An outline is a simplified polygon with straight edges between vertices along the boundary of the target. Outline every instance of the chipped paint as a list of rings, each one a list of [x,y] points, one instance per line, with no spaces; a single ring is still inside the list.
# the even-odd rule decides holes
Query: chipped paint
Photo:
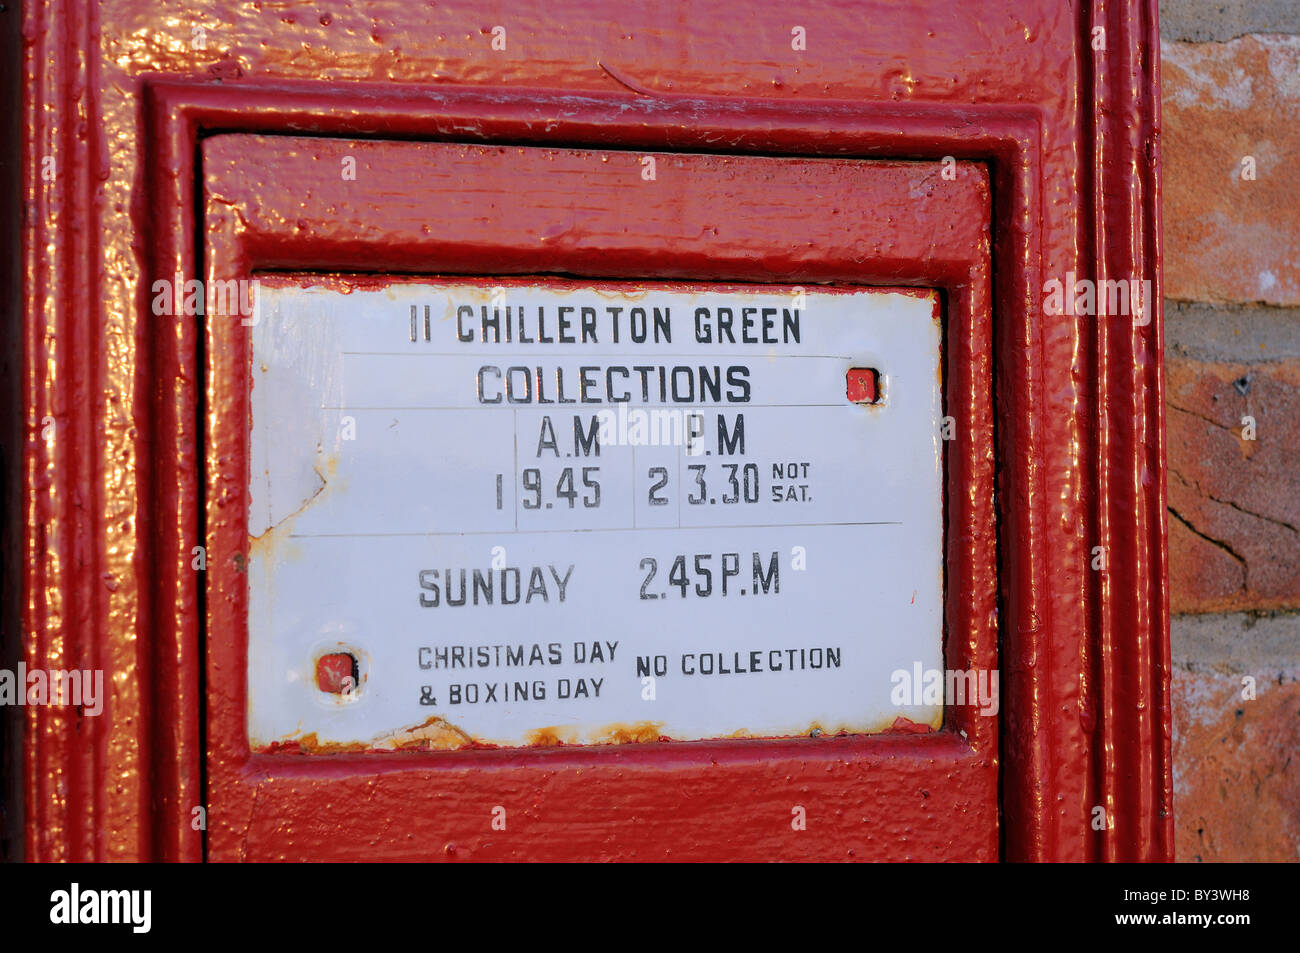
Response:
[[[513,746],[509,740],[474,737],[440,716],[431,716],[423,722],[367,741],[321,741],[315,732],[305,733],[296,732],[255,749],[260,753],[314,755],[466,750],[471,749],[493,750]],[[670,743],[678,740],[663,733],[663,723],[647,721],[632,723],[612,723],[593,730],[586,739],[576,726],[547,726],[527,731],[522,748],[551,748]],[[940,729],[942,718],[941,712],[933,724],[918,723],[903,716],[857,725],[837,724],[827,729],[816,721],[801,729],[761,733],[740,729],[712,740],[729,741],[755,741],[805,738],[831,740],[866,734],[879,735],[903,735],[932,734]]]

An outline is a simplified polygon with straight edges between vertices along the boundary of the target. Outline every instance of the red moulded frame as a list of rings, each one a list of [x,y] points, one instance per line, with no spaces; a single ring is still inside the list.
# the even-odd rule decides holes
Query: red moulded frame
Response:
[[[475,40],[483,23],[473,3],[414,8],[401,0],[372,0],[363,14],[337,10],[329,24],[307,0],[291,0],[276,19],[232,0],[201,0],[193,16],[211,26],[208,51],[196,53],[177,31],[189,27],[142,0],[72,0],[23,8],[22,85],[22,517],[16,533],[22,659],[31,667],[103,667],[108,698],[97,719],[60,707],[21,708],[23,849],[29,860],[202,859],[205,847],[194,813],[204,803],[203,576],[193,570],[193,548],[203,542],[202,408],[214,407],[205,385],[201,323],[151,315],[152,281],[200,275],[199,143],[221,131],[644,151],[974,161],[988,168],[992,202],[992,339],[999,541],[1001,857],[1011,860],[1170,860],[1172,853],[1159,214],[1159,48],[1155,0],[1060,5],[1056,0],[820,4],[806,52],[791,55],[786,11],[757,4],[728,31],[702,30],[730,0],[691,0],[670,26],[656,8],[571,1],[507,3],[512,52],[500,57]],[[1043,313],[1043,281],[1066,276],[1151,280],[1154,305],[1149,323]],[[1106,550],[1106,572],[1089,569],[1094,546]],[[297,835],[328,838],[304,818]],[[628,792],[633,808],[654,797]]]
[[[962,162],[953,181],[934,163],[656,153],[656,180],[641,179],[643,153],[221,134],[202,143],[206,280],[227,282],[283,270],[408,275],[557,274],[601,280],[916,285],[941,289],[948,301],[944,378],[958,437],[947,443],[946,655],[948,668],[997,668],[997,648],[990,285],[990,194],[984,166]],[[977,716],[974,706],[953,706],[940,733],[627,744],[581,747],[320,755],[249,752],[246,726],[248,487],[250,344],[241,316],[208,316],[207,439],[207,620],[208,856],[213,859],[355,859],[361,843],[368,859],[992,859],[999,857],[997,719]],[[508,808],[509,836],[490,830],[495,805]],[[790,822],[795,804],[816,822],[796,831]],[[344,156],[355,160],[356,180],[339,180]]]

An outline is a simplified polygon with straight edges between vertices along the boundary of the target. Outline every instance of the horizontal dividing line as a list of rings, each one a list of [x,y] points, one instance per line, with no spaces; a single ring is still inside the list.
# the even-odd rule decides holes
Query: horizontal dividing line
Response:
[[[509,528],[500,530],[470,531],[384,533],[346,533],[290,534],[290,538],[366,538],[464,536],[575,533],[588,533],[607,532],[634,533],[646,531],[670,531],[679,532],[693,530],[747,529],[790,528],[794,529],[843,526],[870,526],[903,525],[902,521],[863,521],[780,524],[729,524],[693,526],[636,527],[547,529],[526,530]]]
[[[620,404],[562,404],[530,402],[526,404],[513,404],[501,403],[460,406],[332,406],[320,405],[322,410],[378,411],[422,411],[500,410],[507,409],[519,410],[568,409],[590,413],[598,413],[603,409],[615,413]],[[718,405],[631,405],[630,410],[678,411],[684,413],[727,412],[742,412],[749,409],[822,408],[854,407],[858,405],[846,402],[793,404],[759,404],[753,403]]]
[[[702,354],[666,354],[662,353],[614,354],[591,354],[576,356],[570,352],[558,351],[542,353],[519,353],[490,351],[470,353],[463,352],[405,351],[401,352],[383,351],[345,351],[340,354],[352,356],[450,357],[471,358],[494,357],[524,359],[566,357],[573,360],[581,360],[587,357],[602,359],[623,358],[631,360],[666,358],[700,360],[707,358],[724,358],[728,359],[783,358],[835,360],[851,360],[850,356],[838,355],[765,353],[757,351],[743,354],[731,354],[719,352],[706,352]]]

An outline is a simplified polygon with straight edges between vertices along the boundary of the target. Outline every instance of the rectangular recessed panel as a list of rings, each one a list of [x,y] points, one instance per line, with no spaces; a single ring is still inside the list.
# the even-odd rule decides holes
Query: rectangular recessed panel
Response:
[[[416,749],[884,731],[909,722],[939,726],[942,705],[922,703],[910,686],[942,665],[942,465],[939,312],[934,292],[533,282],[280,281],[260,284],[252,351],[248,684],[250,744],[257,750]]]

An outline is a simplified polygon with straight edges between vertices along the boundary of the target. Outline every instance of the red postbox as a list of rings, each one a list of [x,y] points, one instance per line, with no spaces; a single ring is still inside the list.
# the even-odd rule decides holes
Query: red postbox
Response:
[[[1172,854],[1157,207],[1158,109],[1154,3],[1060,11],[1055,4],[835,5],[811,15],[694,2],[669,23],[645,9],[523,3],[485,16],[471,7],[262,13],[206,1],[184,22],[132,3],[26,11],[23,236],[21,661],[27,672],[102,672],[101,710],[51,700],[17,708],[26,856],[33,859],[561,859],[1158,860]]]

